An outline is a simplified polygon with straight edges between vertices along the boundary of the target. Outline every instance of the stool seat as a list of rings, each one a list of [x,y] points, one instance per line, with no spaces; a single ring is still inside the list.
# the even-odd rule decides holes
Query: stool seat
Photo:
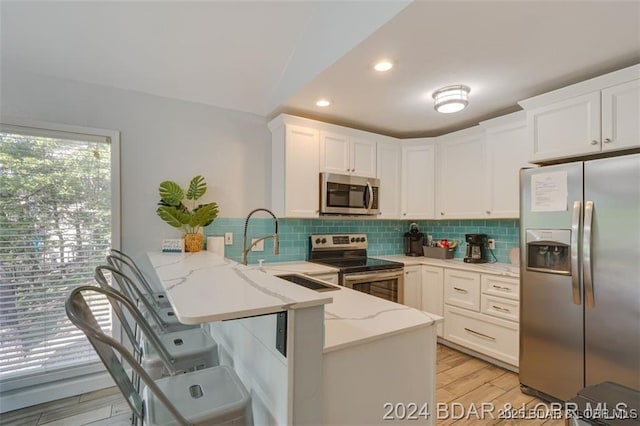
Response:
[[[218,350],[217,342],[201,329],[192,329],[173,333],[169,333],[157,336],[174,361],[172,365],[174,372],[181,373],[194,371],[219,365]],[[171,375],[165,367],[160,355],[150,343],[147,339],[143,339],[143,351],[142,366],[154,380],[162,377]]]
[[[227,366],[220,366],[192,373],[163,378],[155,381],[158,387],[184,416],[192,423],[198,425],[236,425],[251,424],[250,405],[250,398],[248,393],[233,370]],[[145,405],[148,425],[172,425],[177,424],[165,406],[145,387],[143,394]]]

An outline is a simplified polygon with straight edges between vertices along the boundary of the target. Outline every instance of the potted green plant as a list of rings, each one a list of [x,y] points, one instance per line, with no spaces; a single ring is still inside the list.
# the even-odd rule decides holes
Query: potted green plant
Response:
[[[160,199],[159,206],[156,211],[161,218],[171,226],[184,230],[185,248],[186,252],[197,252],[202,249],[204,236],[200,232],[201,228],[211,224],[218,215],[218,207],[215,202],[195,205],[197,201],[206,193],[207,185],[204,178],[199,175],[190,180],[189,188],[185,191],[174,181],[164,181],[160,183],[159,189]]]

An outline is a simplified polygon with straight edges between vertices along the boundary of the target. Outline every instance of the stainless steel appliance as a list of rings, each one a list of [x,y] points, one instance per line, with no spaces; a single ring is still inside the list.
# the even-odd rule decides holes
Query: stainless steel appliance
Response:
[[[367,257],[367,249],[368,243],[366,234],[314,234],[310,236],[309,261],[323,264],[339,268],[339,284],[346,287],[399,303],[404,302],[404,267],[402,263],[371,258]]]
[[[420,232],[416,223],[411,223],[409,231],[404,234],[404,241],[405,255],[410,256],[423,256],[424,234]]]
[[[487,263],[486,252],[487,234],[465,234],[465,240],[467,244],[466,249],[465,257],[463,259],[464,262],[469,263]]]
[[[520,223],[521,275],[520,359],[519,374],[522,391],[549,399],[567,400],[576,396],[581,389],[608,381],[639,390],[640,383],[640,154],[631,155],[522,170],[521,175],[521,219]]]
[[[320,173],[320,214],[348,215],[378,215],[379,183],[379,179],[328,173]]]

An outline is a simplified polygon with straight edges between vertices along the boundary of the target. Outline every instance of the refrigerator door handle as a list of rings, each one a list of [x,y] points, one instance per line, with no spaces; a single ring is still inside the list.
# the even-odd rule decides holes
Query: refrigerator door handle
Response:
[[[571,240],[570,248],[571,252],[570,254],[571,260],[571,275],[572,287],[573,303],[577,305],[581,305],[580,271],[579,270],[579,246],[580,222],[582,210],[582,205],[581,201],[574,201],[572,215]]]
[[[585,215],[583,229],[583,272],[585,292],[585,304],[590,307],[594,307],[594,286],[592,272],[592,235],[593,213],[594,206],[593,201],[585,201]]]

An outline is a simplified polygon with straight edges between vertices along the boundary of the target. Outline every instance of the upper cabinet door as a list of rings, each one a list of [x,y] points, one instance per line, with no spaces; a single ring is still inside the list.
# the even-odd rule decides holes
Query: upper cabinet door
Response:
[[[527,131],[524,119],[519,123],[488,128],[485,134],[485,146],[486,164],[488,208],[486,212],[488,218],[519,218],[519,170],[524,167],[533,167],[527,161],[528,157],[527,142]]]
[[[350,153],[350,142],[348,136],[322,131],[320,133],[320,167],[321,171],[326,172],[342,174],[351,174]]]
[[[319,216],[319,161],[318,130],[286,125],[286,131],[284,153],[285,160],[284,165],[285,170],[284,177],[284,209],[286,217],[311,218]]]
[[[434,219],[434,204],[435,198],[434,194],[435,184],[435,150],[433,145],[408,145],[402,147],[402,189],[401,193],[402,205],[402,219]]]
[[[631,148],[640,146],[640,80],[636,80],[602,90],[602,150],[605,151]]]
[[[379,200],[379,218],[388,219],[398,219],[402,216],[400,210],[401,204],[400,190],[401,186],[401,167],[402,167],[400,142],[393,143],[381,142],[377,144],[377,164],[378,178],[380,179]]]
[[[375,141],[356,138],[351,138],[350,160],[351,166],[351,174],[359,176],[375,178],[377,176],[376,169],[376,147],[377,145]]]
[[[487,210],[485,180],[485,171],[486,165],[485,161],[483,135],[480,131],[475,134],[465,135],[458,138],[439,141],[437,147],[437,190],[436,217],[443,219],[478,218],[487,216]]]
[[[558,102],[528,111],[527,116],[527,124],[529,128],[531,156],[531,161],[541,161],[600,152],[601,148],[600,103],[600,91],[599,91]]]

